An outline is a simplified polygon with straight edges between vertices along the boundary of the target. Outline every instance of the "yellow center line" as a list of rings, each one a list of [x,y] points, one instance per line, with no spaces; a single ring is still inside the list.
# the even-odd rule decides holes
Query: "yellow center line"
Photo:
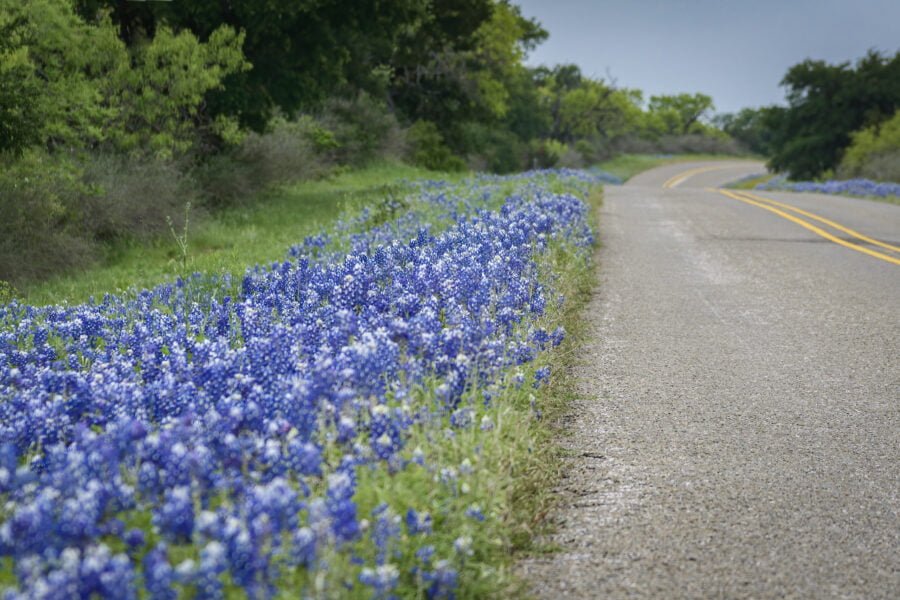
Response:
[[[765,209],[801,226],[810,231],[832,242],[856,251],[860,252],[896,265],[900,265],[900,259],[896,258],[841,239],[822,229],[806,221],[788,213],[772,205],[741,196],[728,190],[716,190],[710,189],[710,191],[717,191],[722,194],[739,201]]]
[[[745,191],[735,191],[734,193],[741,195],[749,199],[768,203],[785,209],[807,217],[820,222],[833,228],[848,234],[858,239],[894,252],[900,252],[900,247],[868,237],[856,231],[813,213],[808,212],[797,207],[755,194]]]
[[[682,172],[672,177],[663,183],[663,188],[670,189],[676,187],[691,177],[705,172],[730,168],[734,168],[735,165],[731,164],[727,165],[720,165],[699,167]]]

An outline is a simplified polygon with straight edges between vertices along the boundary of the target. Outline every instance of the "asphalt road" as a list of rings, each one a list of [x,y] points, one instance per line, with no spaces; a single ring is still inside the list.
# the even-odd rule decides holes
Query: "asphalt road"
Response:
[[[586,312],[592,335],[577,377],[583,397],[561,425],[561,443],[572,453],[560,493],[556,533],[544,541],[554,551],[522,562],[520,568],[539,598],[900,598],[900,266],[875,255],[900,258],[889,246],[900,247],[900,206],[835,196],[765,193],[761,195],[805,210],[888,246],[866,242],[806,217],[802,219],[854,247],[847,247],[768,210],[707,189],[763,168],[746,163],[666,166],[643,174],[621,187],[607,187],[601,223],[600,275],[594,299]],[[718,168],[679,178],[679,173],[710,166]]]

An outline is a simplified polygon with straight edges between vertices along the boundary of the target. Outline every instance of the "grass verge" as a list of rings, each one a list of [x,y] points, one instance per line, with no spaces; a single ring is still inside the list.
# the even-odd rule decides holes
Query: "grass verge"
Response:
[[[384,197],[387,188],[401,181],[436,176],[432,172],[398,163],[384,163],[319,180],[299,183],[273,189],[245,207],[228,209],[190,226],[187,231],[187,249],[183,258],[174,236],[165,236],[148,243],[119,244],[111,250],[102,265],[29,285],[18,291],[17,295],[23,302],[34,305],[85,301],[90,297],[135,288],[148,288],[191,272],[241,275],[248,266],[282,260],[288,248],[310,235],[326,229],[344,215],[352,214]]]
[[[592,297],[599,265],[596,259],[596,249],[600,246],[599,238],[595,238],[595,250],[587,262],[573,262],[558,254],[551,259],[552,269],[559,274],[557,287],[566,298],[566,303],[555,317],[566,331],[566,338],[563,344],[548,354],[547,361],[554,375],[547,386],[542,389],[539,398],[542,414],[529,430],[530,445],[527,452],[517,457],[520,466],[516,475],[515,489],[510,507],[513,556],[543,554],[554,550],[541,544],[540,537],[553,529],[548,517],[559,499],[553,492],[562,474],[565,452],[558,444],[560,432],[557,425],[579,395],[574,374],[588,334],[583,313]],[[596,190],[586,200],[591,208],[591,224],[596,236],[603,195],[601,190]],[[527,596],[526,581],[514,580],[515,597]]]
[[[562,304],[550,303],[538,326],[549,331],[561,325],[567,333],[564,342],[523,367],[511,369],[503,381],[484,389],[476,389],[460,404],[472,407],[473,428],[453,431],[448,420],[443,430],[454,434],[435,438],[433,428],[419,430],[408,445],[421,451],[425,464],[444,465],[438,476],[424,468],[394,473],[370,471],[362,475],[357,500],[361,514],[374,514],[381,502],[395,507],[427,508],[432,517],[438,547],[458,547],[461,542],[470,545],[470,558],[460,565],[458,598],[507,598],[528,596],[527,583],[515,574],[515,562],[523,555],[546,550],[537,545],[540,535],[550,530],[548,517],[556,501],[553,490],[561,475],[564,456],[556,441],[559,433],[555,426],[578,393],[572,375],[588,332],[582,314],[593,293],[597,265],[593,255],[558,242],[541,261],[542,279],[566,300]],[[591,225],[595,232],[603,190],[597,186],[585,200],[591,209]],[[536,372],[549,366],[551,374],[549,381],[535,390]],[[416,547],[406,547],[407,556],[399,563],[414,564]],[[422,389],[422,404],[428,404],[435,390]],[[417,597],[425,597],[422,589]]]

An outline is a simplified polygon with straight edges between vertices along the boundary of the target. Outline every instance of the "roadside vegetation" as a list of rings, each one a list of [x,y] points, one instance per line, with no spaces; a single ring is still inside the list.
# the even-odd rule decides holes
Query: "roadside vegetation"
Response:
[[[0,308],[0,392],[4,519],[0,527],[0,581],[10,599],[73,594],[82,597],[291,597],[299,593],[324,597],[501,597],[519,590],[511,572],[512,552],[526,548],[540,522],[555,464],[545,419],[560,407],[570,389],[554,373],[568,365],[574,348],[565,331],[591,286],[593,239],[589,202],[597,202],[597,181],[580,171],[495,178],[482,176],[457,183],[422,181],[396,196],[384,211],[363,210],[296,244],[283,261],[252,268],[238,281],[226,274],[194,275],[147,290],[69,306],[33,307],[13,301]]]
[[[463,0],[433,4],[407,0],[376,8],[369,3],[334,2],[313,8],[293,2],[223,4],[218,2],[126,3],[109,0],[40,0],[24,3],[0,0],[0,279],[21,290],[61,276],[71,279],[87,267],[114,264],[119,256],[146,247],[152,257],[188,222],[195,264],[203,267],[203,234],[218,225],[205,222],[218,215],[261,214],[253,205],[268,203],[279,186],[330,178],[371,165],[405,163],[431,171],[508,173],[532,168],[587,167],[622,153],[734,152],[736,143],[708,122],[714,108],[710,98],[699,93],[645,97],[642,93],[583,75],[574,65],[527,68],[522,60],[547,33],[512,4],[495,0]],[[135,283],[150,283],[159,269],[149,266],[147,276],[136,273]],[[128,272],[109,283],[121,288]],[[238,244],[236,240],[212,241],[208,245]]]
[[[211,598],[234,597],[508,597],[522,592],[511,572],[512,555],[528,548],[552,499],[548,493],[559,466],[548,425],[574,395],[570,370],[583,332],[577,318],[594,282],[594,216],[602,186],[666,162],[775,151],[768,111],[713,122],[713,99],[700,93],[651,96],[582,74],[573,64],[526,68],[524,58],[548,34],[513,3],[497,0],[362,2],[122,2],[110,0],[0,0],[0,586],[8,597]],[[861,173],[893,158],[894,126],[863,118],[846,154],[846,168]],[[893,64],[876,56],[866,70]]]
[[[850,190],[866,186],[875,190],[880,182],[900,183],[900,52],[890,56],[873,51],[855,63],[829,64],[823,61],[807,60],[790,68],[781,82],[786,91],[787,105],[745,109],[735,114],[719,115],[715,121],[725,132],[754,152],[767,157],[769,169],[787,179],[786,186],[815,187]],[[863,183],[841,184],[846,180],[867,180]]]

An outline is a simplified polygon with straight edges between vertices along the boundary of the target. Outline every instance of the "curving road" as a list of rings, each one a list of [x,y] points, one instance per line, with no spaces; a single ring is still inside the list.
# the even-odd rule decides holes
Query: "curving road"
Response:
[[[561,484],[556,533],[544,542],[559,550],[523,562],[520,567],[538,598],[900,598],[900,206],[834,196],[770,193],[731,198],[712,188],[763,168],[756,162],[670,165],[641,174],[622,187],[607,187],[601,222],[600,278],[588,315],[592,335],[578,374],[582,397],[562,426],[570,463]]]

